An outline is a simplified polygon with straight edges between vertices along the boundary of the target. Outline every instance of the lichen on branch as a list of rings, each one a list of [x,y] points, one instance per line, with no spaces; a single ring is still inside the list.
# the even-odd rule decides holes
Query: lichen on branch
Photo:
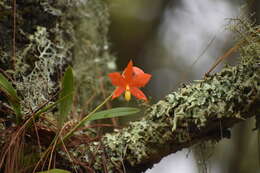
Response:
[[[200,141],[209,140],[217,141],[226,136],[229,136],[228,128],[234,124],[250,117],[259,115],[260,97],[260,37],[257,28],[247,34],[247,41],[240,48],[240,63],[235,66],[227,66],[220,72],[182,87],[175,92],[170,93],[163,99],[146,110],[143,120],[129,123],[129,126],[114,133],[107,134],[101,139],[100,143],[95,142],[89,149],[93,152],[97,153],[94,165],[97,170],[103,169],[103,164],[102,157],[106,156],[106,165],[111,173],[122,169],[124,164],[135,167],[141,164],[156,162],[166,155],[190,146]],[[103,146],[97,149],[99,145]]]

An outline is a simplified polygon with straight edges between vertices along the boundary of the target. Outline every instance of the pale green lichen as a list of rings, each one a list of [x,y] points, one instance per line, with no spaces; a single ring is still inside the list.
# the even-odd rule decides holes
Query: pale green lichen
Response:
[[[27,105],[28,107],[24,106],[25,110],[36,109],[37,107],[45,102],[47,102],[58,89],[57,81],[53,81],[52,78],[55,74],[56,70],[62,71],[63,67],[69,59],[69,55],[68,50],[71,47],[67,47],[61,41],[60,44],[54,43],[49,39],[50,35],[47,31],[45,27],[38,26],[35,33],[33,35],[29,35],[30,44],[26,47],[24,52],[16,58],[20,61],[17,61],[16,65],[20,67],[16,71],[14,75],[19,79],[15,82],[17,90],[23,95],[22,105]],[[37,55],[37,59],[34,63],[33,67],[29,67],[22,59],[32,52]],[[30,71],[28,75],[24,75],[29,71]]]
[[[250,37],[252,40],[241,47],[241,63],[235,67],[227,66],[219,73],[213,75],[189,85],[185,85],[177,91],[169,94],[162,100],[152,106],[147,110],[143,119],[137,122],[130,123],[128,127],[121,130],[115,133],[105,135],[102,140],[102,144],[105,149],[99,151],[100,155],[105,153],[108,159],[106,164],[110,172],[117,172],[116,168],[126,162],[134,165],[142,163],[154,156],[158,156],[179,150],[180,148],[184,147],[197,140],[200,134],[200,129],[209,128],[210,122],[228,121],[229,119],[236,120],[244,119],[254,113],[249,110],[250,106],[260,100],[260,58],[259,50],[260,46],[259,42],[260,38],[259,34],[256,36]],[[100,162],[100,158],[96,156],[95,170],[103,170]],[[218,130],[213,128],[212,130]]]
[[[7,43],[11,43],[12,37],[12,12],[8,2],[4,1],[0,6],[1,14],[0,23],[3,28],[0,33],[3,37],[0,41],[0,67],[16,79],[14,83],[22,99],[23,110],[26,112],[39,106],[51,98],[59,90],[59,81],[65,68],[68,64],[72,64],[75,72],[76,83],[78,87],[78,107],[85,106],[84,103],[95,94],[95,99],[89,103],[88,108],[83,111],[87,112],[90,111],[104,99],[104,97],[112,92],[112,86],[102,90],[100,86],[101,84],[105,86],[108,84],[108,79],[104,76],[112,70],[115,70],[115,64],[114,57],[110,55],[108,50],[109,44],[106,37],[108,30],[108,9],[102,0],[63,1],[51,2],[47,0],[27,0],[22,2],[17,2],[17,21],[19,21],[19,26],[17,23],[16,46],[17,47],[16,56],[15,71],[12,67],[12,45]]]
[[[27,112],[38,107],[51,98],[59,88],[58,82],[64,67],[72,58],[70,50],[73,45],[72,41],[68,43],[64,35],[69,33],[62,27],[65,27],[64,22],[60,21],[61,17],[59,17],[45,8],[48,1],[44,0],[38,1],[32,1],[28,0],[21,2],[17,2],[18,7],[16,12],[18,24],[16,30],[16,56],[12,58],[12,47],[11,43],[6,46],[1,44],[1,49],[4,53],[5,57],[9,57],[0,60],[3,65],[0,66],[15,79],[14,84],[21,98],[22,106],[24,112]],[[12,22],[12,18],[7,14],[1,22],[1,26],[5,26]],[[9,3],[5,0],[2,8],[8,11],[7,5]],[[4,39],[11,40],[12,34],[5,34]],[[13,27],[8,27],[5,32],[13,32]],[[15,59],[14,69],[12,65],[12,59]],[[53,3],[47,7],[57,4]],[[65,7],[66,3],[62,5]]]
[[[126,160],[133,165],[145,160],[155,153],[161,152],[160,151],[159,147],[162,146],[166,148],[172,143],[179,144],[189,141],[189,135],[185,129],[188,128],[188,124],[195,124],[197,128],[202,128],[209,119],[214,118],[218,118],[220,119],[233,117],[238,118],[242,118],[241,113],[247,109],[243,106],[248,106],[249,102],[252,101],[254,94],[260,95],[260,84],[255,84],[255,81],[260,81],[260,72],[258,66],[246,67],[239,66],[236,68],[228,68],[224,70],[220,74],[210,77],[200,84],[191,85],[181,89],[177,92],[170,94],[173,95],[177,95],[175,100],[172,101],[179,104],[171,108],[165,108],[170,105],[163,101],[151,107],[144,120],[130,124],[128,128],[121,131],[122,133],[106,135],[103,141],[109,149],[107,152],[113,160],[120,159],[119,155],[122,151],[122,145],[127,148]],[[231,78],[227,78],[228,73],[232,71]],[[234,73],[235,74],[237,80],[232,80]],[[246,89],[250,89],[247,93],[243,93]],[[172,128],[175,125],[173,130],[177,130],[172,133]],[[215,82],[217,77],[219,82]],[[164,113],[160,112],[163,108]],[[178,118],[176,120],[176,114]]]
[[[74,1],[62,0],[58,1],[40,0],[29,0],[17,1],[16,17],[17,21],[16,32],[16,57],[12,58],[13,20],[12,5],[9,1],[5,0],[0,2],[0,23],[1,27],[0,34],[0,67],[8,73],[13,79],[14,84],[20,96],[24,113],[36,109],[48,100],[58,93],[60,80],[67,65],[72,65],[74,70],[78,94],[76,96],[77,108],[73,115],[84,112],[92,111],[94,107],[102,102],[106,96],[110,95],[114,87],[108,82],[107,74],[116,68],[115,59],[109,52],[109,44],[107,40],[107,36],[109,21],[109,16],[107,6],[103,0],[86,0]],[[72,149],[70,154],[78,156],[89,148],[84,145],[77,148],[84,150],[81,152],[77,152]],[[94,96],[87,106],[84,103]],[[11,60],[15,59],[15,65]],[[83,158],[91,159],[91,156]],[[93,150],[98,147],[94,145]],[[64,156],[64,161],[68,158]],[[88,134],[91,132],[83,132]]]

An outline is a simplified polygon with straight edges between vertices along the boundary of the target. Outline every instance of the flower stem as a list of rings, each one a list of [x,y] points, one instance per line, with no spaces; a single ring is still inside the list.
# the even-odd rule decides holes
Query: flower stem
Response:
[[[104,105],[105,105],[107,101],[109,101],[112,96],[112,94],[109,96],[99,105],[91,112],[87,115],[75,126],[63,137],[63,141],[67,139],[71,136],[72,136],[75,131],[80,127],[90,118],[91,118],[92,115],[97,111]]]

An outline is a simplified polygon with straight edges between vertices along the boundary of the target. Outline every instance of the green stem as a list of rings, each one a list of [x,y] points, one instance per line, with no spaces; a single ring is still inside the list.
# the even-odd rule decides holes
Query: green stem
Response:
[[[72,135],[73,135],[74,132],[81,126],[90,118],[91,118],[91,116],[105,104],[106,104],[107,100],[108,102],[112,96],[112,93],[111,95],[107,97],[104,101],[91,112],[87,115],[75,126],[64,136],[63,141],[64,141]]]
[[[74,132],[88,120],[91,116],[105,104],[106,104],[107,100],[108,102],[112,96],[112,94],[109,96],[99,105],[91,112],[87,115],[75,126],[65,135],[63,139],[60,139],[62,140],[56,143],[56,147],[58,147],[67,139],[71,136],[72,136]],[[52,146],[52,144],[54,144],[57,139],[58,135],[56,135],[54,139],[52,141],[49,147],[46,149],[41,158],[36,165],[35,169],[34,167],[34,173],[37,168],[40,162],[47,154],[50,150]],[[41,110],[43,111],[39,111],[38,114],[39,115],[46,110]],[[55,106],[53,105],[49,106],[51,107]]]

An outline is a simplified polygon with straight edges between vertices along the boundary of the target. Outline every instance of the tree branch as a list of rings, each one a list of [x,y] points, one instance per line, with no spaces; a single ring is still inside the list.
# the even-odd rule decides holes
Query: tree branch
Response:
[[[114,172],[121,169],[123,163],[131,167],[142,167],[142,169],[146,169],[143,165],[157,162],[163,157],[169,154],[190,146],[198,142],[209,140],[219,140],[224,137],[229,137],[231,133],[227,130],[235,124],[253,116],[259,115],[260,99],[260,73],[259,44],[252,45],[248,44],[247,46],[243,47],[242,52],[241,63],[234,67],[226,67],[220,73],[207,77],[201,81],[197,81],[190,85],[186,85],[177,91],[167,95],[164,99],[160,101],[146,110],[144,118],[142,120],[130,123],[128,127],[114,133],[105,135],[99,143],[94,143],[90,146],[90,150],[98,154],[95,159],[94,167],[98,170],[102,167],[101,156],[106,154],[108,170]],[[97,145],[102,145],[103,147],[97,151]]]

